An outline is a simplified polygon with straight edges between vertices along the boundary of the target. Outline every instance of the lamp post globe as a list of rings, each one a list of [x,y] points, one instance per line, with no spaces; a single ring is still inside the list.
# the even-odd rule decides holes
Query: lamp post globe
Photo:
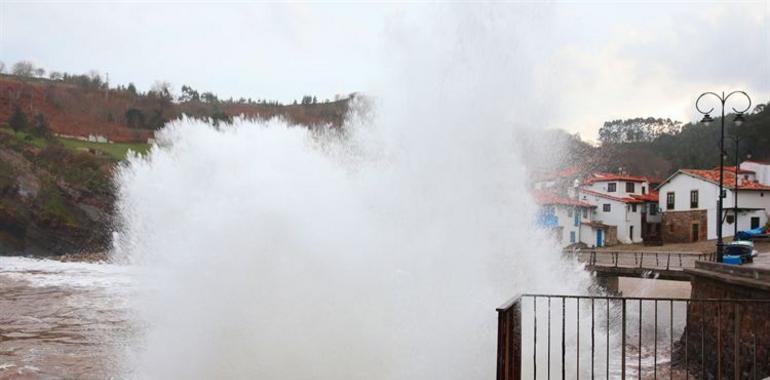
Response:
[[[738,127],[740,127],[743,123],[745,120],[742,113],[738,113],[735,117],[733,121],[735,126]]]
[[[713,123],[713,118],[708,114],[707,114],[702,118],[701,123],[708,127],[709,126]]]

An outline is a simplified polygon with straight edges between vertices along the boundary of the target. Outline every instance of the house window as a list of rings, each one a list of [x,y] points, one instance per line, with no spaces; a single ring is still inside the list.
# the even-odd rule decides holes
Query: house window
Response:
[[[698,190],[692,190],[690,193],[690,208],[698,208]]]
[[[751,229],[755,229],[759,227],[760,225],[760,218],[758,217],[751,217]]]
[[[607,190],[607,192],[616,192],[616,186],[617,184],[613,182],[614,183],[608,183]]]
[[[675,193],[673,192],[668,192],[666,195],[666,209],[668,210],[672,210],[674,209],[675,199]]]
[[[603,212],[611,212],[611,204],[603,204]]]
[[[647,187],[643,186],[641,188],[641,193],[642,195],[646,194],[646,188]]]
[[[570,208],[568,208],[568,217],[570,217],[570,219],[573,215],[573,210],[570,206]]]
[[[635,183],[633,182],[626,182],[626,192],[629,193],[635,193]]]
[[[588,208],[583,208],[582,210],[582,214],[583,218],[588,218]]]
[[[637,204],[632,204],[631,207],[631,211],[633,212],[637,212]]]
[[[656,204],[650,204],[649,207],[649,215],[653,216],[658,214],[658,205]]]
[[[571,231],[570,234],[570,243],[575,243],[576,241],[576,235],[575,231]]]

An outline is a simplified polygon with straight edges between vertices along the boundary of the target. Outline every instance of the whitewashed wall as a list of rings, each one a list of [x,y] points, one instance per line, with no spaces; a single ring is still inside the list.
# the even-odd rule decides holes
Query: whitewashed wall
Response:
[[[690,190],[699,190],[699,199],[698,210],[707,210],[708,225],[707,234],[708,239],[717,239],[716,227],[717,223],[716,217],[718,185],[684,174],[678,174],[659,189],[659,205],[664,212],[671,211],[666,209],[667,193],[673,191],[675,195],[675,207],[673,211],[683,211],[696,210],[690,207]],[[760,217],[760,224],[764,225],[768,220],[767,210],[770,210],[770,192],[750,191],[739,191],[738,207],[755,208],[761,208],[761,211],[744,212],[738,213],[738,231],[750,228],[750,221],[752,216]],[[726,197],[724,201],[724,208],[731,209],[734,205],[734,195],[732,190],[726,188]],[[734,225],[725,221],[723,225],[723,237],[731,237],[734,233]]]
[[[596,236],[597,230],[589,225],[581,225],[580,232],[581,242],[585,244],[589,247],[596,247]],[[605,238],[606,240],[606,235]]]
[[[627,197],[632,194],[641,195],[643,186],[645,190],[645,194],[650,192],[649,182],[635,182],[634,193],[626,192],[626,185],[627,181],[606,181],[608,182],[601,181],[603,182],[595,182],[591,184],[583,186],[583,188],[593,191],[603,193],[617,197]],[[608,192],[607,189],[609,183],[616,183],[616,192]]]
[[[767,185],[770,185],[770,165],[755,162],[747,161],[740,164],[739,167],[742,169],[754,171],[756,174],[756,180],[760,183]]]
[[[581,193],[580,200],[590,203],[597,206],[593,214],[593,220],[599,221],[608,225],[617,226],[617,240],[625,244],[642,242],[641,230],[641,204],[637,205],[636,212],[632,211],[632,207],[624,202],[610,199],[597,195]],[[610,212],[603,211],[603,204],[610,204]],[[629,236],[630,226],[633,226],[633,239]]]

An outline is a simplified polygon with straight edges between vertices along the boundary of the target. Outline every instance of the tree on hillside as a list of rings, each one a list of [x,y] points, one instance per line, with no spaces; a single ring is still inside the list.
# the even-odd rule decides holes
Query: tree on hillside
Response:
[[[153,109],[150,117],[147,122],[147,126],[152,129],[159,129],[163,127],[168,120],[164,117],[163,109]]]
[[[128,85],[126,90],[131,94],[133,95],[137,95],[137,91],[135,86],[134,84],[130,82]]]
[[[181,90],[182,94],[178,97],[179,102],[198,101],[200,101],[200,96],[198,92],[189,86],[185,85],[184,84],[181,88]]]
[[[88,73],[88,78],[89,78],[91,83],[90,83],[93,87],[98,89],[104,87],[105,83],[102,78],[100,73],[96,70],[90,70]]]
[[[216,95],[210,92],[205,92],[201,94],[201,98],[204,102],[209,103],[217,103],[218,99]]]
[[[125,114],[126,122],[128,127],[137,129],[144,128],[145,124],[145,118],[143,112],[135,108],[129,108]]]
[[[48,135],[49,132],[48,123],[43,114],[38,112],[35,117],[32,132],[35,135],[41,137]]]
[[[57,71],[51,71],[49,74],[49,79],[54,80],[61,80],[63,77],[62,73]]]
[[[40,78],[44,77],[45,73],[45,69],[38,67],[33,70],[35,76],[39,78]]]
[[[600,142],[604,145],[609,144],[650,142],[663,135],[668,134],[677,134],[681,129],[682,123],[669,119],[646,117],[648,118],[637,118],[621,120],[606,121],[599,131]]]
[[[8,123],[14,132],[18,132],[24,130],[28,128],[28,123],[27,118],[25,114],[19,106],[16,106],[14,111],[9,120]]]
[[[170,82],[166,81],[155,81],[150,90],[150,93],[165,99],[172,99],[172,86]]]
[[[0,74],[4,73],[5,69],[5,63],[1,61],[0,62]]]
[[[17,76],[30,77],[32,76],[35,69],[34,64],[28,61],[21,61],[14,64],[11,70],[12,74]]]

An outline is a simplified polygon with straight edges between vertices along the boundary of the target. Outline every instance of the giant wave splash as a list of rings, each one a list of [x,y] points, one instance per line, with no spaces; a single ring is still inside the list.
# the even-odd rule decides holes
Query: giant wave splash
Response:
[[[170,123],[157,136],[158,144],[145,156],[132,156],[117,174],[120,222],[114,254],[140,267],[138,294],[132,302],[143,333],[140,345],[126,362],[126,371],[140,378],[377,379],[490,379],[495,371],[496,319],[494,308],[518,291],[580,292],[590,280],[580,268],[562,260],[555,246],[534,225],[536,207],[528,194],[528,173],[519,152],[519,139],[532,129],[510,121],[521,86],[526,86],[527,64],[512,58],[522,53],[526,16],[517,16],[525,25],[503,34],[480,27],[490,15],[483,13],[468,16],[470,21],[435,25],[412,36],[381,80],[373,86],[373,101],[358,100],[342,133],[320,133],[279,120],[259,121],[236,119],[232,125],[216,127],[202,121],[185,119]]]

